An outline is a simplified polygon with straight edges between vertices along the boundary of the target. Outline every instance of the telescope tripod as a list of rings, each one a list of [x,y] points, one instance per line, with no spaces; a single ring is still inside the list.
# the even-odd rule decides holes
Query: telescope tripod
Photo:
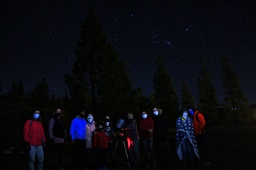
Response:
[[[116,150],[120,142],[121,142],[122,146],[123,144],[123,150],[124,148],[126,158],[128,162],[129,170],[131,170],[131,166],[128,154],[126,146],[125,141],[124,139],[120,140],[117,140],[114,150],[112,156],[112,160],[114,160],[114,155],[115,157]]]

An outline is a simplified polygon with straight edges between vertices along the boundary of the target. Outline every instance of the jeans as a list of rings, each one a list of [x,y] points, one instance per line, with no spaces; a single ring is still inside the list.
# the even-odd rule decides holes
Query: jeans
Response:
[[[37,159],[37,170],[41,170],[43,169],[44,157],[44,151],[42,146],[37,146],[31,145],[31,148],[29,152],[28,151],[29,159],[29,170],[34,170],[35,160],[36,157]]]

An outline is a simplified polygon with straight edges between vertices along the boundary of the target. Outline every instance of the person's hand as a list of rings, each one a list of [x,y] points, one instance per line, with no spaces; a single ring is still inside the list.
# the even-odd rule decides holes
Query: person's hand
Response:
[[[147,130],[151,133],[153,133],[153,129],[149,129]]]

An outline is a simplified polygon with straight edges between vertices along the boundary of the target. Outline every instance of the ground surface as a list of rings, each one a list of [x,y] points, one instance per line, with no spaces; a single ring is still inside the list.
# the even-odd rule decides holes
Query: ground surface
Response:
[[[234,170],[256,170],[256,126],[250,126],[248,127],[217,127],[213,128],[208,132],[207,136],[207,140],[208,146],[210,150],[211,156],[211,165],[207,166],[198,166],[194,169],[205,169],[209,170],[213,169]],[[14,129],[2,129],[1,134],[1,156],[0,160],[1,166],[3,170],[25,170],[27,166],[26,154],[22,152],[21,138],[18,131]],[[125,156],[123,148],[119,145],[114,158],[115,164],[110,164],[108,170],[128,170],[129,168],[125,163]],[[175,153],[175,141],[173,131],[170,134],[170,144],[172,151],[172,160],[169,161],[172,162],[172,166],[167,167],[156,168],[158,169],[183,169]],[[65,165],[66,169],[71,169],[71,148],[69,144],[66,149],[65,158]],[[45,152],[45,162],[44,169],[46,170],[51,169],[51,156],[49,146]],[[10,145],[14,147],[12,154],[3,154]],[[146,169],[142,166],[137,168],[131,168],[134,169]],[[160,160],[159,155],[156,151],[156,157]],[[142,163],[144,159],[142,155]],[[186,168],[188,169],[192,169],[194,168]]]

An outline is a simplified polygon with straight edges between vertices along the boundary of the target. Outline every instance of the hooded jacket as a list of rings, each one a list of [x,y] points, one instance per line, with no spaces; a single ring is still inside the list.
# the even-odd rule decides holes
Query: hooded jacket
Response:
[[[87,121],[86,128],[86,148],[92,148],[93,138],[93,133],[95,130],[96,128],[94,120],[92,123],[88,123]]]

